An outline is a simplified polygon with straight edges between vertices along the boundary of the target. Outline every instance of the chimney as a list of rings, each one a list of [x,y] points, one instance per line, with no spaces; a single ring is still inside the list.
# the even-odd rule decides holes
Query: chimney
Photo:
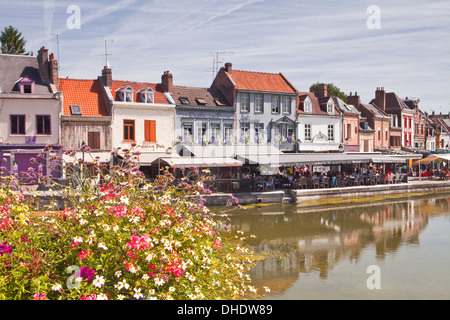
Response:
[[[319,84],[319,93],[318,91],[319,97],[326,97],[328,96],[327,85],[328,84]]]
[[[359,96],[356,91],[354,96],[351,92],[350,94],[351,95],[347,97],[347,103],[356,107],[357,108],[359,108],[360,102],[360,96]]]
[[[58,61],[54,58],[54,54],[52,52],[50,55],[50,76],[51,82],[55,85],[59,86],[59,68]]]
[[[106,87],[112,88],[112,70],[106,66],[105,66],[103,70],[102,71],[102,75],[103,81]]]
[[[225,64],[225,71],[230,74],[232,74],[232,63],[229,62]]]
[[[39,70],[44,81],[50,81],[50,77],[49,70],[50,70],[48,58],[48,49],[46,49],[44,45],[38,52],[38,60]]]
[[[162,85],[165,91],[171,93],[173,93],[173,76],[169,71],[165,71],[163,75],[162,76]]]
[[[375,94],[375,103],[378,107],[384,111],[386,111],[386,94],[384,88],[385,87],[378,87]]]

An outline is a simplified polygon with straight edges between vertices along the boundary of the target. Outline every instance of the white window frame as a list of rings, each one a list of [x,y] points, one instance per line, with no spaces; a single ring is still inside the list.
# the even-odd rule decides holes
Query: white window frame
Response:
[[[254,113],[263,113],[264,111],[264,95],[259,93],[254,95]]]
[[[282,108],[283,114],[291,114],[291,97],[289,96],[283,96],[283,103]]]
[[[272,95],[271,112],[273,114],[280,114],[280,96],[278,95]]]
[[[335,135],[334,136],[335,131],[335,127],[332,123],[331,125],[328,125],[328,140],[330,141],[334,141]]]
[[[312,129],[312,125],[310,124],[305,124],[305,128],[304,132],[305,136],[305,141],[311,141],[312,139],[311,135]]]
[[[117,90],[117,91],[119,94],[119,96],[123,102],[133,102],[134,90],[130,87],[124,87]]]
[[[250,111],[250,94],[245,92],[241,92],[240,95],[240,109],[242,113],[249,113]]]
[[[152,88],[148,88],[139,91],[142,102],[152,104],[154,104],[154,91]]]
[[[305,100],[304,103],[304,112],[307,113],[312,113],[312,104],[310,100]]]

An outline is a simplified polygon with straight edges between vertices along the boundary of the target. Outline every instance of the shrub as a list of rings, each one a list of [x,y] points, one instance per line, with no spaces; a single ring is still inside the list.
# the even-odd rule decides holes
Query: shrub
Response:
[[[7,184],[0,187],[0,299],[218,299],[244,299],[257,295],[257,290],[252,286],[248,272],[253,264],[252,254],[245,242],[247,238],[241,235],[232,237],[229,230],[222,230],[220,219],[227,214],[217,215],[204,206],[203,195],[211,192],[203,188],[202,180],[189,184],[185,178],[178,182],[167,169],[153,182],[144,183],[143,175],[139,170],[139,154],[132,150],[124,150],[124,162],[120,165],[111,167],[98,184],[98,175],[106,169],[94,159],[86,161],[76,159],[70,164],[73,170],[72,183],[57,192],[69,200],[71,205],[58,212],[49,210],[36,212],[36,199],[29,198],[27,202],[21,191],[15,191]],[[52,160],[61,161],[56,154]],[[52,148],[48,145],[47,152],[52,152]],[[75,153],[66,151],[70,156]]]

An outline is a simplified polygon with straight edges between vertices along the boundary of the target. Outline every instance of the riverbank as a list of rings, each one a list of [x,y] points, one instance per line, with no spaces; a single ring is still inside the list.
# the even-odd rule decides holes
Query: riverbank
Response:
[[[409,180],[407,183],[344,187],[311,189],[291,189],[261,192],[241,193],[215,193],[211,195],[204,196],[206,206],[226,206],[227,203],[234,204],[230,197],[236,197],[239,204],[244,206],[251,205],[263,205],[289,203],[295,203],[299,206],[305,207],[341,203],[360,203],[387,199],[392,198],[402,198],[422,195],[427,194],[450,192],[450,180],[417,180]],[[23,195],[39,199],[38,203],[41,208],[51,203],[55,203],[58,209],[63,209],[65,205],[68,205],[68,200],[63,197],[58,196],[57,192],[32,190]]]
[[[450,192],[450,180],[411,180],[406,183],[383,185],[358,186],[333,188],[281,190],[277,191],[259,192],[232,194],[213,194],[206,197],[206,205],[215,206],[225,206],[232,196],[236,197],[240,205],[295,203],[299,206],[312,206],[336,203],[354,203],[381,200],[388,198],[395,198],[416,196],[420,196],[425,194]]]

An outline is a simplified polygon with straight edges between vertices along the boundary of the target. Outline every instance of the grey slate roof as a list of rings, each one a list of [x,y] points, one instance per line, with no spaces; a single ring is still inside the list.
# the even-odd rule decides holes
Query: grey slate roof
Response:
[[[17,83],[20,79],[26,76],[34,81],[35,94],[47,94],[52,93],[48,83],[43,81],[39,71],[39,67],[37,57],[33,56],[15,55],[0,54],[0,87],[2,93],[20,93]]]

